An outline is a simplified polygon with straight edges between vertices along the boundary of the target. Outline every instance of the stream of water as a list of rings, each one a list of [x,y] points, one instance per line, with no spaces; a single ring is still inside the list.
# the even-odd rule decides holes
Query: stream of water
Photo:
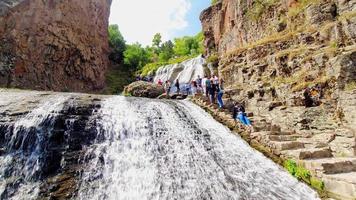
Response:
[[[153,100],[118,96],[104,99],[98,112],[90,115],[96,122],[96,138],[93,144],[84,146],[80,163],[84,163],[81,171],[77,189],[71,198],[82,200],[141,200],[204,199],[225,200],[235,199],[258,200],[263,199],[274,200],[308,200],[318,199],[317,193],[304,184],[299,182],[280,167],[253,149],[238,136],[233,134],[230,130],[214,120],[211,116],[195,105],[188,101],[175,101]],[[13,149],[9,154],[0,156],[0,194],[3,199],[38,199],[38,192],[42,179],[39,168],[44,167],[42,162],[46,149],[46,141],[52,130],[53,125],[52,120],[68,100],[68,96],[57,96],[45,98],[33,111],[17,121],[12,131],[7,130],[8,140],[6,148]],[[14,179],[18,179],[18,185],[10,185],[6,183]],[[26,145],[30,140],[32,145]],[[21,145],[15,142],[22,141]],[[24,139],[18,139],[21,135]]]
[[[196,80],[198,76],[203,77],[204,75],[204,65],[206,61],[205,60],[202,56],[198,56],[198,57],[185,61],[181,63],[164,66],[163,66],[158,69],[154,78],[154,82],[156,82],[157,83],[160,78],[163,82],[169,80],[173,82],[178,79],[180,83],[185,84],[190,84],[192,80]]]
[[[103,130],[104,142],[89,148],[87,156],[93,158],[84,174],[79,193],[79,199],[108,199],[112,200],[123,199],[228,199],[296,199],[317,199],[315,192],[292,177],[271,161],[251,148],[239,137],[233,134],[225,127],[217,122],[210,116],[198,107],[187,101],[177,102],[140,99],[126,99],[122,97],[108,99],[103,103],[101,124],[99,128]]]

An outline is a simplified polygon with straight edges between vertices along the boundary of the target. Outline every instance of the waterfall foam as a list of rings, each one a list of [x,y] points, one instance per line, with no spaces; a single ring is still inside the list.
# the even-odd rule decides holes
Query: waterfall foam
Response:
[[[180,102],[140,99],[120,97],[113,97],[104,102],[101,110],[98,114],[98,129],[99,135],[95,145],[88,147],[85,159],[89,162],[83,173],[78,195],[79,199],[106,199],[110,200],[129,199],[250,199],[284,199],[288,200],[313,199],[318,199],[317,194],[305,184],[299,182],[278,166],[258,152],[254,150],[238,136],[234,135],[225,127],[217,122],[200,108],[187,101]]]
[[[205,64],[205,59],[201,57],[203,56],[198,56],[198,57],[185,61],[181,63],[164,66],[158,69],[154,78],[154,82],[158,82],[159,78],[163,81],[169,80],[173,82],[177,79],[181,82],[179,83],[187,84],[196,79],[198,76],[203,77],[204,75],[204,69],[203,64]]]
[[[16,104],[21,109],[6,115],[7,111],[12,101],[0,98],[0,115],[13,119],[0,119],[0,199],[16,200],[21,199],[57,199],[104,200],[137,199],[143,200],[160,199],[280,199],[292,200],[318,199],[317,194],[305,184],[299,182],[280,167],[253,149],[238,136],[233,134],[226,128],[197,106],[187,101],[154,100],[139,98],[111,97],[71,94],[56,94],[48,95],[32,93],[24,102],[35,102],[27,109],[21,111],[22,103]],[[16,94],[16,99],[22,96]]]
[[[24,117],[17,120],[13,126],[9,127],[5,135],[6,149],[10,153],[4,156],[0,157],[0,195],[1,199],[35,199],[39,191],[39,183],[36,181],[41,178],[41,172],[45,164],[45,159],[44,159],[46,148],[46,138],[51,131],[50,131],[53,126],[55,116],[62,110],[64,103],[69,97],[62,95],[51,95],[41,101],[36,109],[33,110]],[[15,180],[13,184],[15,184],[14,188],[7,187],[9,179]],[[4,105],[10,102],[3,99],[0,105]]]

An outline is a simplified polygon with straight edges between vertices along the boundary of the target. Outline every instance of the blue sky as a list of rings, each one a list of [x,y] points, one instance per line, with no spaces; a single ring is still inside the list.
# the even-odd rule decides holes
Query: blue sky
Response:
[[[111,9],[110,24],[118,24],[121,32],[128,43],[138,42],[145,45],[150,45],[154,34],[158,32],[162,34],[163,40],[166,40],[187,35],[194,35],[201,30],[201,26],[199,18],[201,11],[210,5],[210,0],[113,0]]]

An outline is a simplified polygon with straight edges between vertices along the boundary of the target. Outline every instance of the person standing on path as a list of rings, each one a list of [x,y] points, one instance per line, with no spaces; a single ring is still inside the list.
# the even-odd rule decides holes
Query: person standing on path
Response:
[[[207,76],[204,76],[203,80],[202,78],[202,82],[201,86],[203,91],[203,95],[208,96],[207,93],[206,86]]]
[[[170,91],[171,87],[171,84],[169,80],[167,80],[164,85],[165,91],[166,93],[166,97],[169,98]]]
[[[200,93],[200,92],[202,89],[202,79],[199,74],[198,77],[195,81],[197,86],[197,90],[196,93]]]
[[[217,88],[217,84],[216,86],[214,79],[214,77],[213,74],[210,80],[211,87],[209,91],[210,91],[209,93],[211,101],[211,103],[214,103],[215,105],[216,96]]]
[[[180,94],[180,86],[179,79],[177,79],[175,85],[175,86],[177,90],[177,94]]]
[[[218,88],[217,93],[217,98],[219,109],[221,109],[225,106],[224,105],[222,98],[224,93],[222,86],[221,88],[221,84],[216,88]]]
[[[198,87],[198,85],[196,81],[192,81],[191,84],[191,88],[192,94],[194,97],[197,93]]]

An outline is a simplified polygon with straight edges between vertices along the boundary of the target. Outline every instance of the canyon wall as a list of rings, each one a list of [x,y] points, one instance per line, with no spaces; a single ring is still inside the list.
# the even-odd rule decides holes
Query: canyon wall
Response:
[[[224,79],[226,87],[235,100],[244,101],[254,109],[257,104],[269,104],[274,101],[281,105],[290,106],[303,106],[302,95],[305,88],[317,87],[323,90],[323,96],[320,100],[321,104],[330,105],[334,111],[349,112],[351,110],[343,110],[340,103],[347,104],[344,100],[347,95],[349,99],[356,87],[356,0],[315,0],[311,1],[283,0],[256,1],[246,0],[222,0],[202,12],[201,17],[205,39],[206,57],[215,56],[219,57],[218,71],[220,76]],[[356,129],[349,119],[346,123]]]
[[[290,142],[294,152],[307,152],[311,155],[317,155],[312,162],[314,166],[325,164],[325,157],[331,161],[342,166],[340,159],[349,159],[354,160],[356,155],[356,127],[355,120],[356,106],[355,102],[356,96],[356,0],[268,0],[264,1],[250,0],[222,0],[202,12],[201,19],[205,38],[206,56],[219,58],[216,67],[220,76],[225,82],[225,101],[235,101],[244,103],[249,112],[253,112],[254,118],[262,122],[254,122],[257,131],[256,138],[263,138],[264,132],[258,133],[258,130],[271,130],[268,127],[279,127],[282,132],[292,133],[304,139],[290,139],[294,141],[279,141],[284,144]],[[352,199],[356,197],[355,180],[346,180],[348,176],[354,176],[356,167],[343,171],[344,174],[333,173],[325,177],[322,172],[309,168],[313,174],[324,181],[326,190],[330,196],[340,199]],[[281,151],[278,155],[285,155],[303,163],[309,163],[298,156],[291,156],[289,151]],[[304,94],[307,88],[311,91],[312,105],[306,105]],[[330,153],[323,155],[314,152],[321,152],[321,148],[326,148]],[[268,144],[273,144],[277,142],[268,140]],[[261,123],[269,126],[260,128]],[[294,146],[298,142],[299,147]]]
[[[105,85],[105,74],[108,63],[108,35],[107,31],[111,0],[63,0],[59,1],[53,0],[8,0],[0,2],[0,87],[12,87],[41,90],[70,91],[91,92],[101,90]]]

